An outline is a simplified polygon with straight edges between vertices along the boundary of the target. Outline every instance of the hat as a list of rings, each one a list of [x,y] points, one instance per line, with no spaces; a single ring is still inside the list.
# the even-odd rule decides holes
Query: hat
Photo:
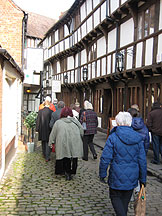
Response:
[[[130,107],[136,109],[138,112],[139,110],[139,108],[137,104],[134,104]]]
[[[51,102],[51,97],[49,96],[48,95],[45,99],[45,101]]]

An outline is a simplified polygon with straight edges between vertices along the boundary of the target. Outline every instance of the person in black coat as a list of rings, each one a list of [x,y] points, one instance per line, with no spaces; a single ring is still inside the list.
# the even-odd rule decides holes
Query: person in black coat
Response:
[[[42,152],[45,159],[47,163],[50,159],[50,154],[51,150],[49,146],[48,145],[49,137],[51,130],[50,126],[49,125],[50,119],[51,121],[51,116],[53,111],[49,108],[50,104],[49,101],[46,101],[45,103],[45,107],[43,109],[39,110],[38,115],[36,122],[36,130],[38,133],[38,140],[42,141]]]

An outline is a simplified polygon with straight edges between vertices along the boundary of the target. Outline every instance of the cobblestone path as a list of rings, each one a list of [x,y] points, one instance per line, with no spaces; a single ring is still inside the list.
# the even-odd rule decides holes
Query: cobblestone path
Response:
[[[71,181],[66,181],[64,176],[56,176],[54,173],[54,153],[52,153],[51,159],[48,163],[43,159],[39,145],[34,153],[27,153],[24,151],[18,151],[11,165],[5,175],[0,184],[0,215],[7,216],[20,215],[18,216],[33,215],[35,216],[39,215],[44,216],[50,215],[61,216],[81,216],[98,216],[115,216],[108,194],[108,186],[100,182],[98,176],[99,157],[101,153],[100,149],[96,147],[98,154],[98,159],[94,161],[90,153],[88,162],[86,161],[79,160],[77,173]],[[158,216],[162,215],[162,209],[159,204],[160,210],[157,211],[157,206],[148,203],[147,215],[153,216],[154,215]],[[148,189],[148,193],[153,193],[157,200],[161,195],[161,191],[159,191],[160,183],[158,187],[155,187],[156,191],[152,188]],[[130,204],[129,209],[128,216],[133,216],[133,204]],[[154,184],[154,180],[150,176],[150,184]],[[161,200],[158,201],[162,203]]]

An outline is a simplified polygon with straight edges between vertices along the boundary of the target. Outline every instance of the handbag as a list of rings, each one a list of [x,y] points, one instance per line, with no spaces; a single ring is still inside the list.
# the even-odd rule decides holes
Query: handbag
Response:
[[[86,130],[87,129],[86,124],[86,120],[85,111],[83,114],[83,123],[82,124],[83,130]]]
[[[142,183],[142,186],[138,194],[138,196],[136,200],[135,201],[134,206],[135,216],[145,216],[146,212],[146,195],[144,186]]]
[[[55,152],[55,144],[52,144],[52,152]]]

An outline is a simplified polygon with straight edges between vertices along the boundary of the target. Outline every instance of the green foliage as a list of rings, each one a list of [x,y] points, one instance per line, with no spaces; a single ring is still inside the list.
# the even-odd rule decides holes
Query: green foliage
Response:
[[[34,112],[30,112],[26,117],[24,121],[24,124],[28,129],[35,128],[37,116],[37,113],[33,111]]]

